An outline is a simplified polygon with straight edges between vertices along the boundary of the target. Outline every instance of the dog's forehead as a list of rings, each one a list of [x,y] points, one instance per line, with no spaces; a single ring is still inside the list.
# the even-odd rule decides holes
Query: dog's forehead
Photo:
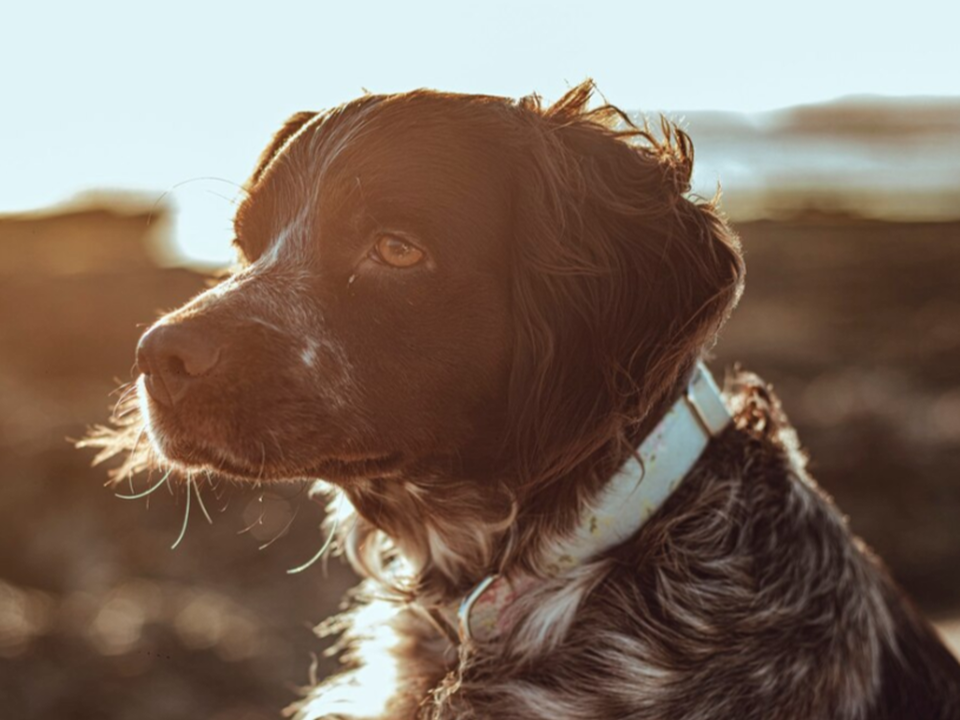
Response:
[[[416,202],[424,198],[432,198],[435,205],[463,201],[469,198],[480,200],[493,189],[502,187],[505,164],[486,126],[455,105],[415,103],[393,103],[384,107],[373,105],[355,118],[340,118],[340,126],[327,131],[323,124],[315,127],[313,143],[299,142],[312,155],[301,159],[317,173],[316,180],[325,194],[335,201],[340,193],[365,193],[367,199],[390,198],[399,203]]]
[[[496,232],[509,207],[508,157],[490,136],[490,128],[455,103],[426,105],[414,103],[367,107],[361,112],[341,114],[310,124],[284,147],[263,181],[253,188],[244,214],[270,226],[269,235],[281,234],[292,221],[319,231],[331,222],[372,215],[383,224],[410,224],[431,234],[448,235],[469,226]]]

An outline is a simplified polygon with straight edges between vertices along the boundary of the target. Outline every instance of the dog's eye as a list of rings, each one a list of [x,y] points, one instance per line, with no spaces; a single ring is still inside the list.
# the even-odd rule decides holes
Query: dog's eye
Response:
[[[372,250],[372,255],[375,260],[396,268],[408,268],[416,265],[424,259],[425,253],[413,244],[393,235],[384,235],[378,239]]]

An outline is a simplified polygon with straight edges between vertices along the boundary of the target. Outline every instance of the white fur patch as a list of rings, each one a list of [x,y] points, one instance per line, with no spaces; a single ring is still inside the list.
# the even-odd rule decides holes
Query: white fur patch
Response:
[[[318,343],[312,339],[308,339],[306,343],[305,349],[301,352],[300,356],[304,364],[309,368],[315,367],[317,359],[317,353]]]

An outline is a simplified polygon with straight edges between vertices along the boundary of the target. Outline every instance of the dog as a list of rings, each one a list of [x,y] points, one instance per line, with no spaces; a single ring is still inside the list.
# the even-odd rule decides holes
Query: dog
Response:
[[[720,392],[702,362],[742,292],[744,268],[739,242],[714,202],[689,196],[694,147],[686,133],[664,120],[656,133],[609,104],[589,110],[594,86],[585,81],[554,102],[426,91],[364,96],[335,109],[291,116],[261,155],[235,217],[235,241],[242,265],[229,278],[157,321],[139,341],[137,411],[94,439],[105,455],[124,453],[123,476],[152,465],[263,482],[312,479],[330,504],[337,545],[364,579],[341,615],[322,628],[338,634],[344,672],[311,688],[287,713],[300,718],[690,719],[960,719],[960,666],[808,474],[797,438],[770,389],[754,376],[738,371]]]

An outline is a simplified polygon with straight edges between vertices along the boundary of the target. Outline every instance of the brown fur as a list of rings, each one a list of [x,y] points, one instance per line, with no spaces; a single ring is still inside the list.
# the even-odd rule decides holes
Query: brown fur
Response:
[[[161,320],[141,342],[140,415],[95,440],[109,453],[127,451],[123,474],[156,464],[262,480],[323,477],[350,502],[340,527],[340,546],[366,580],[351,611],[330,626],[340,632],[349,670],[311,690],[297,717],[464,718],[846,718],[955,717],[960,713],[960,670],[807,475],[793,432],[762,383],[744,375],[730,394],[737,420],[710,448],[665,507],[629,542],[557,578],[543,571],[542,558],[671,404],[738,299],[744,275],[738,242],[712,202],[688,198],[694,150],[686,134],[664,121],[659,137],[610,106],[587,110],[592,86],[586,82],[547,108],[535,96],[521,100],[424,92],[366,97],[326,113],[300,113],[291,118],[262,155],[237,218],[237,243],[245,264],[232,278]],[[543,574],[542,584],[518,601],[517,621],[506,636],[490,644],[457,647],[433,617],[490,572]],[[369,251],[387,233],[423,250],[425,261],[398,271]]]

